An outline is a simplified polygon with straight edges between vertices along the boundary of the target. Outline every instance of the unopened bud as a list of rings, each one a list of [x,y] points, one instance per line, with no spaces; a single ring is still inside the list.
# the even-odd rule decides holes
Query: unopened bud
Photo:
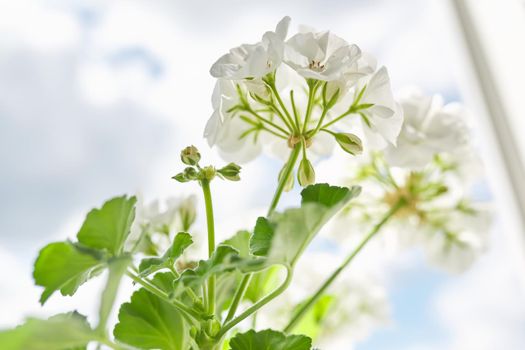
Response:
[[[207,180],[210,181],[215,177],[216,173],[216,169],[212,166],[205,166],[201,171],[202,177]]]
[[[190,181],[185,175],[184,173],[180,173],[176,175],[171,178],[175,180],[182,183]]]
[[[241,168],[240,166],[234,163],[229,163],[229,164],[222,168],[216,171],[223,177],[223,178],[232,181],[238,181],[240,180],[240,176],[239,176]]]
[[[292,190],[293,189],[295,180],[294,179],[293,173],[289,173],[283,189],[286,192],[288,192]],[[285,170],[288,166],[288,164],[285,164],[279,173],[278,179],[279,183],[281,181],[283,176],[284,176]]]
[[[304,158],[300,162],[299,166],[297,176],[299,184],[304,187],[311,184],[315,183],[315,172],[313,167],[311,163],[308,159]]]
[[[190,165],[194,165],[198,164],[201,158],[201,156],[198,150],[195,146],[188,146],[181,151],[181,159],[184,164]]]
[[[358,155],[362,153],[363,147],[361,139],[357,136],[353,134],[349,133],[338,133],[334,135],[337,142],[344,151],[353,155]]]

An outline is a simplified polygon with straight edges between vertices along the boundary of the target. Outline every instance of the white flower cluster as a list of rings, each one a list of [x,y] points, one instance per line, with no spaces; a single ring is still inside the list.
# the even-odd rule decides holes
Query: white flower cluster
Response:
[[[186,197],[169,197],[162,203],[158,200],[146,204],[140,196],[137,201],[135,219],[132,226],[130,236],[130,240],[137,250],[152,255],[158,254],[158,252],[166,249],[169,243],[175,234],[182,231],[187,232],[196,220],[196,197],[194,195]]]
[[[211,69],[211,73],[217,80],[212,99],[213,113],[206,126],[204,134],[210,146],[217,146],[221,155],[228,161],[245,162],[253,159],[265,149],[279,156],[286,156],[295,145],[302,144],[303,158],[329,155],[337,142],[346,153],[360,154],[364,145],[380,140],[383,146],[389,143],[394,145],[402,123],[402,113],[392,94],[388,73],[385,67],[378,68],[375,60],[355,45],[349,43],[330,32],[299,32],[287,40],[290,17],[285,17],[278,24],[275,31],[266,32],[259,43],[240,45],[218,59]]]
[[[407,202],[382,229],[386,248],[394,252],[415,245],[422,247],[430,262],[452,272],[459,272],[467,269],[487,247],[489,238],[490,216],[487,206],[472,200],[469,190],[473,180],[477,180],[481,174],[480,165],[474,154],[464,111],[459,104],[443,105],[441,96],[428,97],[418,93],[411,93],[400,99],[404,112],[404,122],[398,141],[397,147],[389,146],[382,153],[376,152],[361,162],[348,165],[345,179],[338,182],[348,184],[360,184],[363,190],[359,198],[333,223],[330,231],[339,241],[344,240],[353,245],[389,210],[403,197]],[[320,166],[329,168],[332,161],[340,167],[341,160],[333,159]]]
[[[311,337],[315,345],[325,349],[342,348],[338,341],[344,341],[345,348],[349,348],[354,344],[366,338],[379,325],[384,325],[388,323],[390,316],[390,307],[385,288],[377,281],[369,276],[367,271],[348,269],[338,277],[334,283],[297,325],[293,330],[294,333],[305,334]],[[343,257],[332,252],[316,251],[307,251],[296,267],[295,277],[291,285],[283,295],[272,303],[269,308],[260,312],[258,325],[262,329],[268,327],[283,328],[298,306],[307,300],[326,278],[338,265]]]

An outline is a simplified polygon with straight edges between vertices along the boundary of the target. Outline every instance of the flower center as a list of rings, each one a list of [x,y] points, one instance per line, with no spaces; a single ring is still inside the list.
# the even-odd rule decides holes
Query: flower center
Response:
[[[309,64],[309,69],[316,71],[323,71],[325,67],[325,65],[323,64],[321,64],[321,62],[317,60],[311,60],[311,61]]]

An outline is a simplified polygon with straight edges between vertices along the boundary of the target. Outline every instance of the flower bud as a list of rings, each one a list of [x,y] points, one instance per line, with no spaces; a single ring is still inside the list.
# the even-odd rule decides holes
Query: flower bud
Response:
[[[198,164],[201,158],[201,156],[198,150],[195,146],[188,146],[181,151],[181,159],[184,164],[189,165],[194,165]]]
[[[288,178],[284,186],[283,190],[286,192],[288,192],[292,190],[293,189],[295,180],[294,179],[293,173],[289,174]],[[279,183],[284,175],[285,169],[287,168],[288,164],[285,164],[279,173],[278,178]]]
[[[304,158],[300,162],[299,166],[297,176],[299,184],[304,187],[311,184],[315,183],[315,172],[313,167],[311,163],[308,159]]]
[[[203,179],[210,181],[215,177],[216,173],[216,169],[212,166],[205,166],[201,171],[201,175]]]
[[[229,164],[222,168],[216,171],[221,175],[219,176],[223,177],[225,179],[232,181],[238,181],[240,180],[240,176],[239,176],[241,168],[240,166],[234,163],[229,163]]]
[[[221,327],[220,323],[215,319],[211,319],[206,321],[206,331],[207,335],[211,337],[215,337],[219,332]]]
[[[198,173],[196,169],[192,167],[188,167],[184,169],[184,175],[188,181],[191,180],[196,180],[198,177]]]
[[[337,133],[334,135],[337,142],[344,151],[353,155],[358,155],[362,153],[363,149],[362,142],[359,137],[353,134],[349,133]]]
[[[188,178],[187,179],[185,175],[183,172],[171,177],[175,180],[182,183],[190,181]]]

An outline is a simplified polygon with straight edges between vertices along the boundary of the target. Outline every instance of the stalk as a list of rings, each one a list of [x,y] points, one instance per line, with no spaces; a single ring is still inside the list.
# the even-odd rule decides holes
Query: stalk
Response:
[[[288,179],[291,175],[299,154],[301,149],[301,143],[297,143],[294,147],[291,152],[284,171],[283,175],[280,180],[272,201],[268,210],[267,216],[270,216],[276,208]]]
[[[214,221],[213,208],[209,180],[205,179],[201,181],[204,196],[206,211],[207,226],[208,236],[208,256],[211,257],[215,249],[215,240]],[[208,282],[207,291],[208,295],[207,302],[207,310],[209,314],[213,314],[215,311],[215,289],[216,279],[214,275],[209,277]]]
[[[283,331],[288,334],[293,329],[306,313],[323,294],[334,281],[356,256],[365,246],[395,214],[400,209],[406,204],[406,200],[402,197],[385,215],[372,229],[336,270],[331,275],[306,303],[295,313],[290,321]]]

